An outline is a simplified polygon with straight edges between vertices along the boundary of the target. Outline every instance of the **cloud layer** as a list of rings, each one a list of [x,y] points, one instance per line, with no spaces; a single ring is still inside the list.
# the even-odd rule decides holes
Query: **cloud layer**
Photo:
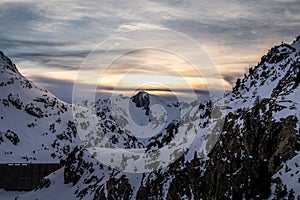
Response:
[[[195,0],[173,1],[169,0],[161,1],[152,0],[128,1],[83,1],[79,0],[69,1],[53,0],[49,1],[17,0],[13,1],[3,0],[0,4],[0,48],[18,64],[21,72],[26,76],[35,77],[37,82],[47,87],[62,98],[70,100],[71,91],[69,86],[76,78],[77,71],[88,54],[94,48],[102,41],[114,34],[130,30],[156,29],[167,28],[182,32],[194,39],[204,48],[224,78],[225,86],[229,89],[237,77],[241,77],[248,67],[256,64],[261,56],[273,45],[282,42],[291,42],[295,36],[300,34],[300,28],[299,1],[260,1],[256,0],[252,1],[232,0],[226,1],[199,1]],[[58,83],[66,86],[52,90]],[[102,50],[98,50],[100,55]],[[57,76],[58,72],[62,76]],[[63,82],[54,82],[58,80]]]

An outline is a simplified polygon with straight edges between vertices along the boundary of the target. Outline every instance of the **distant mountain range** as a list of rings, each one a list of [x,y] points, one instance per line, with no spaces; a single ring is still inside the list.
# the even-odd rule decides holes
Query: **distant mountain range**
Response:
[[[18,162],[37,163],[65,162],[64,167],[44,178],[43,182],[36,190],[20,195],[18,199],[26,200],[39,199],[202,199],[300,199],[300,142],[299,138],[300,124],[300,35],[291,45],[283,44],[271,48],[267,54],[263,56],[257,66],[250,69],[243,79],[238,79],[232,91],[227,93],[225,99],[225,106],[215,102],[168,102],[157,96],[141,91],[132,97],[118,96],[108,99],[69,105],[59,100],[49,92],[38,87],[20,74],[12,61],[0,52],[0,163]],[[156,156],[142,160],[144,165],[141,167],[134,164],[140,159],[139,155]],[[114,156],[121,148],[132,156],[125,155],[119,160]],[[186,135],[193,137],[192,142],[184,141]],[[212,118],[212,112],[217,113],[217,119]],[[172,153],[168,153],[166,149],[172,149]],[[106,150],[111,148],[112,152]]]

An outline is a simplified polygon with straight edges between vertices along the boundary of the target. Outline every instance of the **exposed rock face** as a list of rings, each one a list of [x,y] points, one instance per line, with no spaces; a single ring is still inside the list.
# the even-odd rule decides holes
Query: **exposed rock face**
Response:
[[[137,94],[132,97],[131,96],[131,100],[136,104],[136,107],[140,108],[144,108],[142,109],[146,110],[146,115],[149,116],[149,114],[150,98],[148,93],[144,91],[139,91]]]
[[[299,156],[298,154],[300,141],[299,138],[299,112],[298,108],[299,84],[299,74],[300,68],[299,64],[300,56],[299,42],[298,39],[291,45],[284,44],[272,48],[268,53],[254,69],[251,68],[248,75],[235,86],[233,93],[228,95],[230,101],[229,106],[229,113],[226,117],[225,124],[222,135],[220,136],[219,141],[209,155],[210,159],[206,164],[205,170],[202,182],[204,187],[203,192],[204,197],[209,198],[253,199],[270,198],[281,198],[288,194],[281,196],[274,191],[274,187],[280,185],[282,180],[274,177],[275,173],[282,168],[287,161]],[[300,188],[296,183],[289,190]],[[241,104],[233,103],[235,98]],[[238,105],[238,109],[234,108],[234,104]],[[249,101],[253,103],[249,107]]]
[[[261,198],[268,198],[271,193],[270,186],[271,188],[272,175],[278,171],[282,163],[290,159],[296,155],[295,151],[299,149],[299,140],[296,127],[298,120],[295,116],[288,116],[282,119],[278,122],[272,121],[272,114],[273,110],[266,111],[265,109],[269,104],[267,99],[260,103],[258,102],[250,111],[242,111],[236,114],[229,114],[226,119],[223,134],[220,138],[220,140],[210,154],[210,159],[208,163],[203,177],[204,191],[204,196],[215,198],[225,198],[242,199],[244,196],[246,199]],[[236,124],[237,119],[243,121],[243,126]],[[263,116],[258,115],[261,110]]]
[[[1,62],[0,63],[0,67],[1,65],[3,69],[7,69],[15,73],[19,72],[18,71],[16,67],[8,57],[4,55],[2,51],[0,51],[0,58]]]

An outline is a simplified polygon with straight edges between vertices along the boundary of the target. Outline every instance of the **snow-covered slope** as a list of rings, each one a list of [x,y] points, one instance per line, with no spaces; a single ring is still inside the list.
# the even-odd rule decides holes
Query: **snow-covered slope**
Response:
[[[14,163],[18,162],[25,163],[46,163],[44,162],[59,163],[60,159],[65,159],[66,157],[74,147],[80,144],[80,140],[76,135],[76,128],[72,117],[71,106],[59,100],[46,90],[39,88],[35,84],[28,80],[19,73],[15,65],[0,51],[0,163]]]
[[[167,102],[157,96],[149,94],[142,90],[132,97],[126,97],[122,95],[115,96],[109,99],[99,100],[94,103],[86,101],[80,104],[74,105],[74,116],[76,124],[78,124],[78,133],[86,147],[95,156],[105,164],[114,168],[121,166],[125,167],[124,171],[138,172],[149,171],[153,163],[155,163],[155,168],[161,168],[176,159],[186,151],[197,134],[199,121],[208,121],[206,117],[200,118],[200,112],[203,116],[205,111],[203,106],[200,110],[197,102]],[[154,153],[156,153],[155,159],[146,159]],[[127,164],[122,166],[125,159]],[[199,142],[197,146],[202,146]]]
[[[226,97],[227,105],[226,113],[228,112],[222,134],[212,153],[210,155],[211,159],[206,166],[206,176],[216,177],[212,174],[218,174],[218,181],[214,180],[206,181],[206,185],[210,185],[205,189],[204,195],[213,195],[212,198],[223,196],[225,198],[271,198],[287,198],[288,194],[295,192],[296,199],[300,194],[300,185],[299,162],[300,126],[300,89],[299,85],[300,79],[300,38],[299,35],[291,45],[283,44],[271,48],[267,54],[263,56],[257,66],[249,69],[249,74],[245,75],[243,79],[238,79],[232,92],[228,93]],[[257,183],[262,185],[256,188]]]

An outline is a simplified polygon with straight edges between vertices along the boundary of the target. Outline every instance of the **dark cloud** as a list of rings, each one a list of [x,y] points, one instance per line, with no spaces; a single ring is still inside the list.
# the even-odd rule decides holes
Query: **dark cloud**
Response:
[[[7,55],[15,61],[31,61],[35,62],[40,66],[55,68],[75,70],[77,69],[83,59],[90,51],[78,50],[73,50],[69,51],[59,50],[58,48],[64,49],[75,44],[72,42],[46,41],[42,40],[28,40],[8,39],[0,37],[0,49],[5,51]]]
[[[62,50],[51,51],[51,44],[53,47],[57,47],[56,45],[57,43],[50,43],[50,46],[45,46],[44,49],[39,52],[24,52],[10,51],[6,54],[12,58],[16,61],[31,61],[36,62],[38,66],[54,68],[65,70],[78,70],[84,60],[92,50],[66,50],[62,49]],[[97,55],[108,53],[104,50],[95,50],[92,54]],[[94,70],[98,66],[84,66],[84,70]],[[119,50],[111,50],[109,54],[118,54]],[[64,43],[59,43],[58,42],[58,46],[63,45],[67,45]],[[20,44],[19,49],[23,49]],[[36,49],[31,49],[29,50],[33,51]],[[47,45],[47,43],[44,44]]]
[[[0,39],[0,47],[3,48],[12,48],[31,47],[39,46],[50,47],[58,47],[72,45],[75,43],[73,42],[61,42],[57,41],[39,40],[27,40],[13,39],[9,39],[2,37]]]
[[[10,56],[17,60],[26,61],[33,61],[38,63],[42,66],[46,66],[52,68],[62,69],[67,70],[78,70],[83,59],[88,55],[89,51],[87,51],[65,52],[62,51],[58,53],[57,52],[49,53],[14,53]]]
[[[165,92],[172,92],[191,93],[195,93],[193,92],[204,95],[210,94],[208,90],[194,89],[193,90],[191,89],[188,90],[184,88],[180,89],[176,88],[172,89],[162,88],[150,88],[144,87],[141,89],[146,91]],[[99,85],[98,90],[118,91],[132,91],[136,90],[135,88],[125,87],[117,87],[117,88],[110,86],[100,86]],[[138,88],[137,90],[139,90]]]
[[[23,58],[32,58],[30,59],[37,57],[52,58],[67,57],[79,57],[81,58],[86,57],[89,52],[90,51],[83,51],[79,52],[63,52],[58,54],[54,53],[53,54],[41,53],[18,53],[14,54],[14,57]]]

